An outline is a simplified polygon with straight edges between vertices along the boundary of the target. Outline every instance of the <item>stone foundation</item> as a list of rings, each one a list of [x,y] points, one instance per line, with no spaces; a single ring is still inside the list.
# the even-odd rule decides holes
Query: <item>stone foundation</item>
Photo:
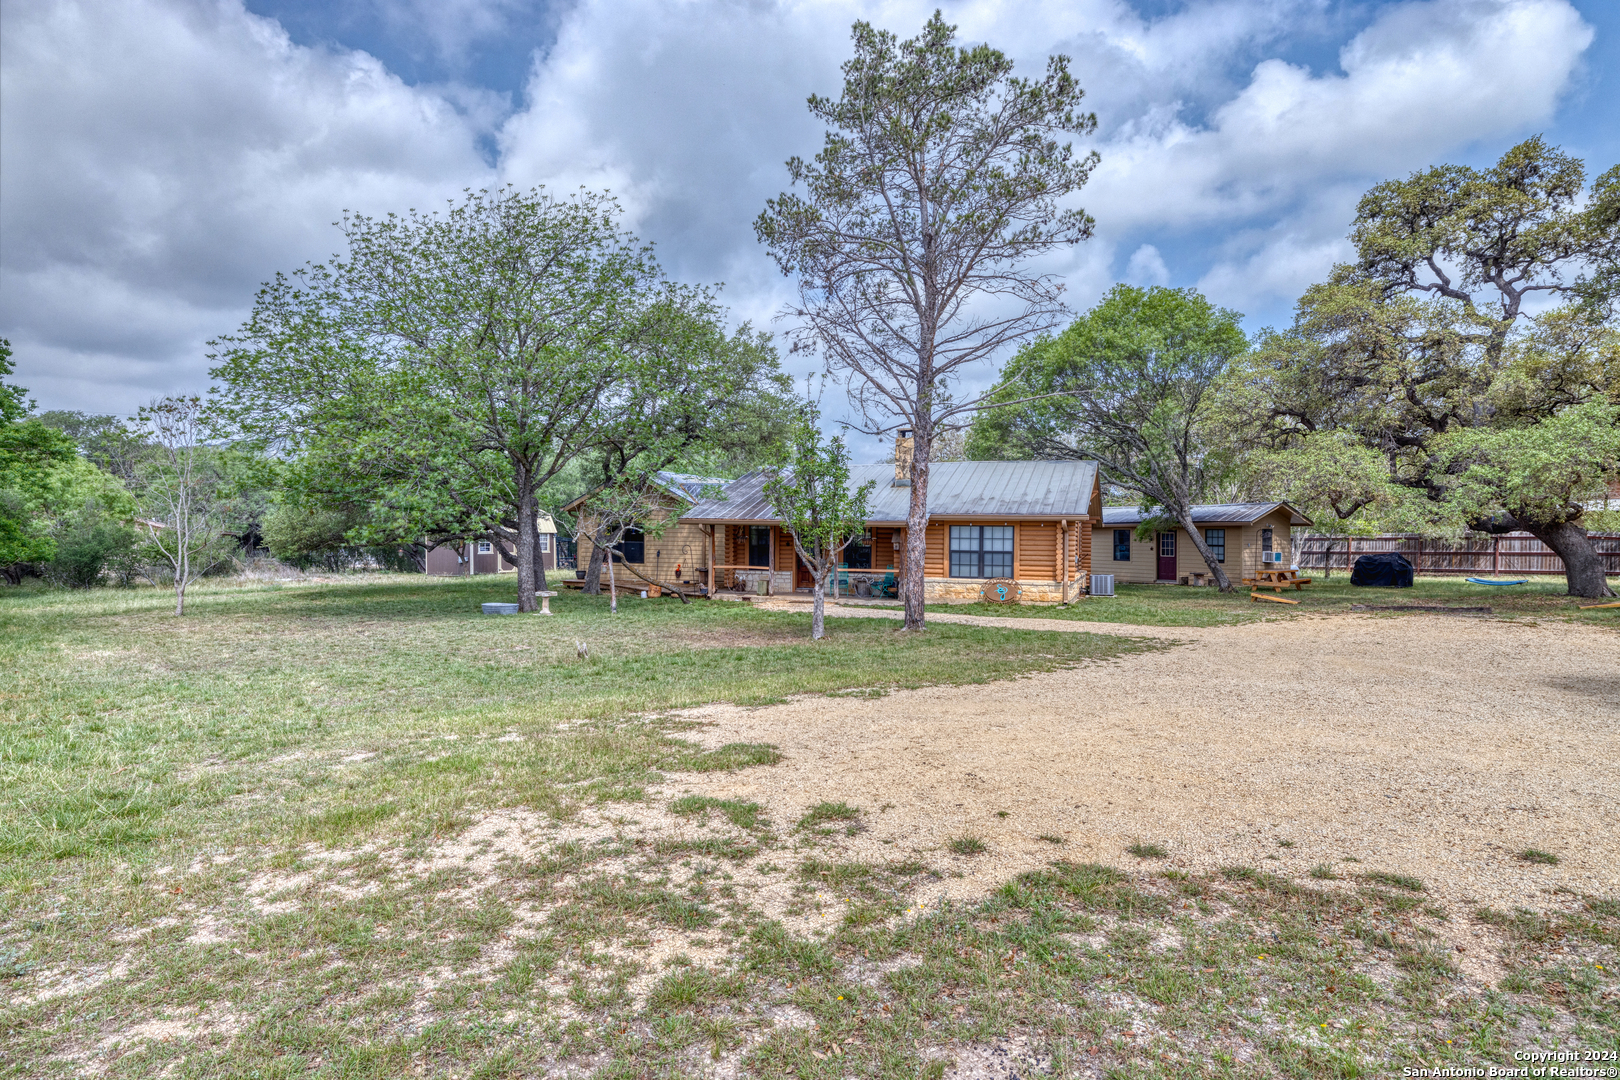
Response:
[[[981,589],[987,579],[973,579],[953,578],[939,579],[929,578],[924,581],[925,602],[976,601],[981,599]],[[1060,603],[1063,599],[1063,587],[1060,581],[1020,581],[1021,592],[1020,603]],[[1080,582],[1071,582],[1069,587],[1071,600],[1079,597],[1082,592]]]

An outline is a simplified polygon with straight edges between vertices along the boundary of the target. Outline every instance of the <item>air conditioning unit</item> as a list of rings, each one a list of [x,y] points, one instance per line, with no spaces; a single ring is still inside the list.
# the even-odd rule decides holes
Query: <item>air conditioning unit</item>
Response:
[[[1269,552],[1264,551],[1260,552],[1262,564],[1281,564],[1284,560],[1283,552],[1277,551],[1273,551]]]
[[[1115,595],[1115,574],[1092,574],[1090,581],[1090,596],[1106,596],[1111,597]]]

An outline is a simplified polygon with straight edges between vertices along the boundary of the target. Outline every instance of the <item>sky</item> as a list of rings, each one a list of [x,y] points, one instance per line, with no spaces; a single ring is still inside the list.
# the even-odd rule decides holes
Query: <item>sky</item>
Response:
[[[1620,161],[1620,5],[1604,0],[1138,0],[980,0],[957,3],[758,0],[13,0],[0,7],[0,335],[13,343],[16,375],[40,406],[127,415],[156,396],[208,389],[208,340],[241,324],[262,281],[340,250],[340,214],[440,208],[468,189],[505,185],[611,189],[673,278],[721,285],[733,319],[777,330],[790,287],[753,236],[752,220],[788,183],[783,161],[817,151],[823,133],[804,107],[809,93],[835,94],[856,18],[911,37],[938,5],[966,43],[989,42],[1035,75],[1053,52],[1068,55],[1100,126],[1079,148],[1099,151],[1102,164],[1072,201],[1097,219],[1095,238],[1043,261],[1066,282],[1068,306],[1080,313],[1116,282],[1195,288],[1244,315],[1247,330],[1286,323],[1298,294],[1350,254],[1345,236],[1358,197],[1372,184],[1444,162],[1485,165],[1533,133],[1586,160],[1590,177]],[[989,384],[995,363],[969,375],[966,389]],[[862,441],[857,456],[879,457],[877,443]]]

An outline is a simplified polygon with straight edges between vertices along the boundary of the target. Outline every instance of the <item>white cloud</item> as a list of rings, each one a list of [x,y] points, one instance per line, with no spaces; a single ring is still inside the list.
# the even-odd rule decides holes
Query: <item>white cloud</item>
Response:
[[[1144,286],[1164,286],[1170,283],[1170,273],[1158,248],[1151,244],[1142,244],[1132,255],[1127,264],[1124,280],[1130,283]]]
[[[1385,176],[1417,168],[1478,139],[1508,135],[1549,118],[1594,32],[1565,0],[1432,0],[1393,7],[1343,48],[1339,59],[1344,73],[1317,74],[1276,59],[1258,63],[1246,88],[1215,111],[1207,128],[1182,123],[1173,101],[1148,111],[1108,141],[1089,196],[1092,210],[1113,227],[1183,225],[1248,218],[1271,211],[1332,178]],[[1511,94],[1481,92],[1491,86],[1513,86]]]
[[[260,280],[334,250],[339,211],[431,207],[489,181],[612,188],[671,271],[690,281],[727,281],[726,298],[740,316],[768,324],[787,287],[753,237],[752,220],[786,182],[783,159],[818,150],[821,133],[804,106],[809,92],[837,93],[850,22],[860,16],[909,37],[924,23],[936,0],[582,0],[557,15],[555,42],[539,57],[517,112],[487,90],[407,86],[367,54],[294,46],[275,23],[245,13],[238,0],[68,1],[4,7],[0,201],[0,330],[19,344],[20,373],[45,404],[127,410],[154,392],[203,385],[202,341],[239,323]],[[1122,252],[1126,277],[1147,283],[1196,279],[1217,301],[1249,310],[1294,295],[1343,255],[1343,236],[1357,194],[1376,180],[1426,166],[1483,140],[1505,141],[1550,118],[1593,34],[1566,0],[1428,0],[1391,5],[1341,49],[1338,71],[1315,71],[1267,57],[1304,34],[1328,35],[1337,17],[1325,0],[1192,0],[1170,15],[1146,19],[1121,0],[972,0],[944,6],[966,41],[987,40],[1013,54],[1024,74],[1038,73],[1049,52],[1067,52],[1099,118],[1103,165],[1077,200],[1099,219],[1097,239],[1043,262],[1068,280],[1071,305],[1084,308],[1111,285]],[[431,34],[444,56],[465,54],[512,16],[512,0],[398,1],[398,18],[450,20]],[[494,167],[479,154],[481,138],[499,151]]]
[[[487,171],[476,148],[477,126],[439,94],[411,90],[365,53],[332,53],[293,46],[278,26],[229,3],[135,2],[6,6],[0,154],[4,162],[0,225],[5,241],[0,274],[0,323],[18,348],[19,374],[43,401],[125,412],[157,392],[197,388],[207,379],[202,341],[239,323],[259,281],[338,247],[332,223],[346,207],[374,211],[433,205]]]

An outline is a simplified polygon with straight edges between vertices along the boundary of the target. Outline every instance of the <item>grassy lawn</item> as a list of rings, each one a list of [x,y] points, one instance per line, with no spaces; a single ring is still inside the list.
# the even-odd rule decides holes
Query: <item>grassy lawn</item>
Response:
[[[968,604],[929,605],[930,611],[1167,626],[1208,626],[1227,625],[1271,617],[1346,612],[1361,604],[1373,609],[1405,606],[1490,607],[1492,617],[1565,619],[1607,626],[1620,625],[1620,609],[1581,611],[1577,605],[1602,602],[1569,597],[1563,578],[1533,577],[1524,586],[1498,587],[1471,585],[1459,577],[1417,577],[1411,589],[1376,589],[1351,587],[1348,576],[1337,572],[1330,580],[1317,573],[1305,589],[1264,593],[1300,600],[1298,606],[1251,601],[1248,588],[1239,585],[1227,596],[1212,588],[1127,584],[1116,585],[1116,597],[1087,599],[1064,608],[1055,606]],[[1611,586],[1620,591],[1620,579],[1610,579]]]
[[[843,848],[881,808],[825,803],[797,820],[774,820],[760,804],[675,793],[681,775],[734,769],[764,780],[779,758],[772,746],[739,743],[707,751],[682,737],[694,722],[668,711],[721,700],[757,705],[801,693],[885,693],[890,688],[1003,679],[1160,646],[1127,638],[938,625],[917,637],[881,621],[835,620],[822,644],[805,641],[809,614],[756,611],[748,605],[626,601],[613,619],[600,599],[559,596],[557,617],[483,618],[478,601],[505,598],[510,582],[367,578],[328,586],[204,588],[180,621],[157,592],[0,592],[0,1076],[345,1077],[693,1076],[734,1069],[757,1076],[940,1078],[951,1061],[1026,1075],[1342,1077],[1396,1075],[1403,1064],[1506,1064],[1521,1045],[1620,1048],[1616,979],[1620,903],[1568,896],[1557,911],[1472,912],[1509,973],[1498,991],[1464,987],[1419,882],[1341,863],[1299,883],[1245,867],[1194,878],[1120,852],[1120,869],[1055,861],[976,904],[941,903],[937,884],[985,855],[982,842],[861,863]]]

